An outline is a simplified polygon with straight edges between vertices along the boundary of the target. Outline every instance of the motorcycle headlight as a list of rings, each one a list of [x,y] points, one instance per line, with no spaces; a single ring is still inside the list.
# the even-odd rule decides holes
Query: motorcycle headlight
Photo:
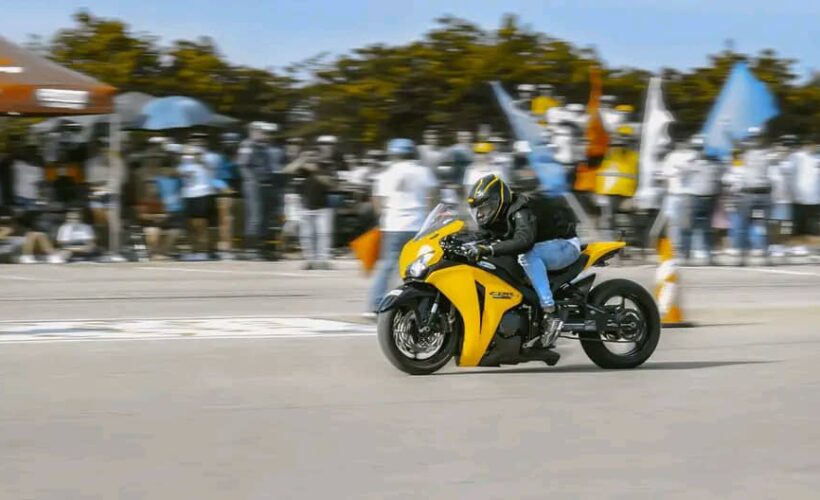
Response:
[[[425,246],[420,249],[419,255],[407,268],[407,276],[414,278],[419,278],[425,274],[428,269],[428,265],[434,254],[431,247]]]

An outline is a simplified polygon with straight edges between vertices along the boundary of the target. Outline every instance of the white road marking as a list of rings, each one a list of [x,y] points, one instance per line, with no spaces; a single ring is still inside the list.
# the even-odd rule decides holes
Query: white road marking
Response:
[[[820,277],[820,273],[814,273],[810,272],[775,269],[756,267],[742,267],[706,266],[702,267],[686,266],[681,269],[694,270],[713,270],[711,271],[744,272],[749,271],[763,273],[802,276]]]
[[[5,279],[21,281],[47,282],[57,282],[61,280],[47,278],[40,278],[20,276],[16,276],[4,274],[0,274],[0,279]]]
[[[296,317],[223,317],[219,318],[173,319],[93,320],[81,321],[3,322],[0,326],[0,343],[42,343],[89,341],[110,341],[204,339],[304,338],[355,337],[375,335],[375,326],[363,325],[323,319]]]
[[[341,276],[331,271],[306,271],[299,273],[292,272],[270,271],[232,270],[205,269],[174,267],[157,267],[141,266],[136,269],[156,271],[171,271],[216,274],[251,275],[256,276],[263,275],[268,276],[291,277],[305,278],[308,277],[320,277]]]

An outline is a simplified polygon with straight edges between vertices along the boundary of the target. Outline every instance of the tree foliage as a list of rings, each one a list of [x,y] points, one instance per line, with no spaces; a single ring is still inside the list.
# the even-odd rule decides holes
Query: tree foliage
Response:
[[[512,16],[505,16],[497,29],[487,30],[457,17],[442,17],[418,41],[396,46],[377,44],[359,48],[328,61],[321,57],[299,63],[281,72],[231,64],[210,38],[177,41],[163,47],[155,36],[133,32],[125,22],[97,17],[84,10],[74,15],[74,26],[59,31],[50,41],[38,47],[55,60],[125,90],[137,90],[156,95],[189,95],[203,100],[220,112],[245,120],[264,119],[283,123],[289,134],[334,133],[362,146],[380,143],[390,136],[419,136],[424,128],[432,126],[446,130],[475,129],[480,123],[489,123],[497,130],[505,128],[487,82],[499,79],[508,89],[520,83],[548,83],[568,102],[586,103],[589,91],[589,68],[594,65],[603,67],[604,93],[615,95],[618,102],[633,105],[639,115],[650,73],[640,69],[607,67],[594,49],[582,48],[531,29]],[[735,61],[746,60],[755,74],[776,94],[783,113],[770,124],[770,135],[793,133],[816,140],[820,129],[820,78],[799,85],[792,70],[794,63],[767,49],[753,57],[727,50],[710,57],[707,65],[689,70],[663,69],[666,102],[678,120],[674,132],[679,138],[698,131]]]

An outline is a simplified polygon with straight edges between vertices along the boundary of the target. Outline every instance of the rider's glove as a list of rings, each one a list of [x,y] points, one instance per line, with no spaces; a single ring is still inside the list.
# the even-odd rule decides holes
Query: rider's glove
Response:
[[[494,254],[491,246],[483,244],[471,244],[466,246],[466,255],[468,259],[475,262],[481,259],[479,258],[486,256]]]

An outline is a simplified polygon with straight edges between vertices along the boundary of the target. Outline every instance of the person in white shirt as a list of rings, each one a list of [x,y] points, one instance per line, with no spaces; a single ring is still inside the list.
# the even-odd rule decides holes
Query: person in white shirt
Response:
[[[795,221],[795,234],[804,235],[815,235],[820,234],[820,158],[818,158],[816,144],[807,144],[801,149],[790,156],[794,171]]]
[[[42,160],[38,158],[36,146],[32,145],[28,145],[23,148],[22,153],[13,155],[11,165],[13,173],[14,185],[13,189],[14,197],[14,204],[25,210],[33,206],[37,200],[39,192],[39,185],[44,179],[44,173],[42,165]]]
[[[213,181],[212,172],[203,156],[204,150],[197,146],[189,145],[185,147],[177,170],[182,182],[181,192],[190,228],[190,237],[193,253],[187,257],[187,260],[208,260],[209,243],[208,232],[209,226],[215,225],[216,220],[215,189]]]
[[[676,253],[681,256],[688,255],[691,245],[692,222],[691,217],[690,195],[691,173],[697,157],[697,153],[695,149],[703,140],[694,136],[688,143],[678,143],[673,151],[666,156],[662,165],[662,172],[667,181],[667,195],[663,209],[668,221],[669,234]]]
[[[370,311],[375,313],[386,292],[390,281],[396,273],[401,249],[415,234],[421,228],[430,205],[430,197],[437,185],[436,179],[431,169],[416,162],[416,146],[410,139],[392,139],[387,146],[387,152],[391,161],[387,169],[378,176],[374,189],[373,203],[377,213],[381,213],[380,228],[382,233],[379,269],[372,286],[370,298]]]
[[[440,147],[439,137],[436,131],[432,129],[427,129],[423,135],[423,143],[418,147],[420,164],[429,168],[434,172],[445,162],[448,153]]]
[[[63,258],[67,261],[78,259],[87,259],[95,256],[97,251],[96,244],[96,240],[93,228],[82,220],[82,215],[80,209],[72,209],[67,212],[65,221],[59,228],[57,235],[57,242],[59,247],[62,252]]]

